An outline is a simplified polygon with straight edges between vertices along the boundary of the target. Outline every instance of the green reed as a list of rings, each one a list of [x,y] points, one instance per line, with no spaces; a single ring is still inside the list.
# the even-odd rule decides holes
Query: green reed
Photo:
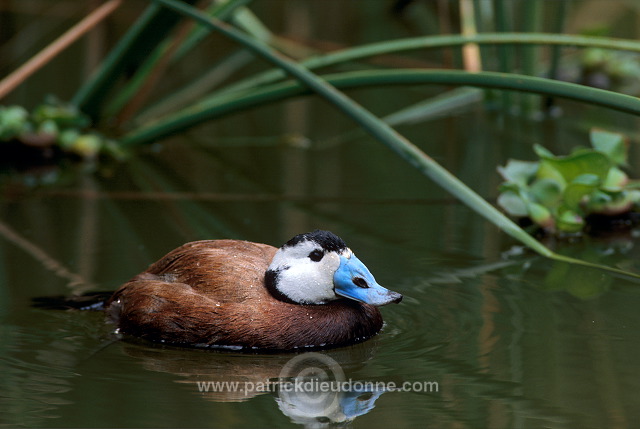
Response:
[[[111,52],[93,78],[79,88],[72,102],[96,122],[108,115],[117,115],[135,97],[168,50],[166,36],[180,21],[180,14],[195,21],[207,31],[219,33],[238,43],[241,47],[276,67],[227,86],[200,98],[193,104],[174,106],[174,113],[149,119],[134,128],[135,116],[128,125],[131,130],[121,138],[120,143],[125,148],[145,144],[223,115],[296,96],[312,93],[324,98],[357,123],[364,130],[481,215],[536,252],[552,259],[605,269],[620,274],[640,277],[635,274],[593,264],[559,255],[544,246],[386,123],[342,93],[341,89],[385,85],[422,85],[429,84],[465,86],[512,91],[567,98],[623,111],[636,115],[640,114],[640,99],[622,94],[534,76],[540,46],[553,48],[556,60],[562,47],[585,47],[640,52],[640,42],[608,38],[539,33],[514,33],[509,22],[511,2],[494,0],[494,25],[499,33],[483,33],[472,36],[452,35],[416,37],[363,45],[313,57],[299,62],[291,60],[251,34],[269,34],[259,21],[250,16],[244,32],[224,23],[221,19],[237,20],[237,12],[247,4],[247,0],[229,0],[210,9],[206,14],[193,7],[195,0],[149,0],[151,4]],[[314,72],[322,68],[349,63],[384,54],[394,54],[425,49],[458,48],[470,43],[498,48],[498,72],[486,71],[470,73],[457,70],[391,69],[344,72],[321,76]],[[526,74],[511,73],[518,44],[525,47],[523,63]],[[525,5],[535,18],[529,29],[541,28],[542,15],[539,2],[526,2],[535,4]],[[177,48],[181,53],[201,40],[203,30],[197,29]],[[137,72],[137,77],[124,87],[119,86],[123,74],[131,69]],[[149,112],[154,110],[154,105],[146,106]]]
[[[157,4],[161,4],[195,20],[212,30],[220,33],[240,44],[265,60],[279,67],[313,92],[324,98],[345,114],[350,117],[374,137],[416,168],[505,232],[545,257],[560,261],[603,269],[619,274],[640,278],[640,275],[575,259],[555,253],[527,233],[502,213],[400,134],[365,108],[349,98],[332,85],[303,66],[275,51],[265,44],[218,20],[210,17],[193,8],[174,0],[152,0]]]

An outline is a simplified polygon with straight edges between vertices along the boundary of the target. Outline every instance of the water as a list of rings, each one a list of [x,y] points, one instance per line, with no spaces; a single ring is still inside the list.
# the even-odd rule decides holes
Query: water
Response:
[[[638,418],[637,358],[640,344],[637,285],[623,279],[551,262],[530,254],[391,155],[387,149],[364,137],[323,148],[311,129],[312,150],[234,140],[223,131],[246,118],[236,116],[217,129],[218,141],[200,133],[191,143],[179,137],[163,149],[146,153],[123,164],[104,166],[94,172],[21,173],[7,176],[3,190],[0,249],[2,272],[0,316],[3,341],[0,346],[2,424],[10,426],[273,427],[320,427],[350,420],[353,427],[457,426],[462,427],[631,427]],[[382,334],[362,344],[321,353],[325,361],[303,354],[252,355],[208,350],[188,350],[114,339],[113,330],[100,313],[46,310],[29,306],[33,297],[113,289],[173,247],[192,239],[228,237],[280,244],[294,234],[318,227],[332,230],[342,236],[383,284],[406,295],[403,303],[382,308],[386,324]],[[441,144],[426,149],[481,193],[492,196],[498,179],[492,170],[511,149],[495,144],[494,136],[514,130],[500,127],[504,119],[474,108],[442,121],[404,128],[404,133],[414,137],[428,128]],[[637,271],[638,246],[633,234],[558,244],[561,252]],[[352,389],[334,396],[288,395],[272,386],[295,355],[308,360],[294,370],[306,374],[311,366],[328,377],[352,383]],[[542,123],[513,118],[523,124],[577,140],[585,136],[574,123]],[[244,391],[202,392],[208,382],[236,382]],[[278,136],[284,127],[264,122],[257,127],[257,136]],[[245,391],[272,382],[267,392]],[[385,389],[366,389],[365,382],[377,383]],[[415,388],[408,391],[391,391],[390,386]]]

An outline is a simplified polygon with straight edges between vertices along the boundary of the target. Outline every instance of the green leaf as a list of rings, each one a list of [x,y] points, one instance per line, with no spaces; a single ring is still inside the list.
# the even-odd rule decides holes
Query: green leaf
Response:
[[[568,233],[573,233],[580,232],[585,225],[584,218],[574,211],[569,209],[563,209],[560,213],[557,219],[557,226],[560,231]]]
[[[624,135],[617,133],[596,129],[591,129],[590,136],[591,143],[594,149],[608,156],[613,163],[617,165],[627,165],[627,161],[628,141]]]
[[[53,121],[61,128],[83,128],[90,125],[90,120],[76,108],[70,105],[65,105],[61,103],[51,104],[53,103],[47,103],[39,105],[35,108],[32,115],[33,119],[36,123],[41,123],[49,121]]]
[[[623,189],[629,180],[628,175],[617,167],[612,167],[609,171],[605,180],[602,186],[602,188],[608,191],[619,191]]]
[[[542,227],[546,229],[551,229],[555,226],[555,222],[551,213],[548,209],[540,204],[536,203],[528,203],[527,206],[529,216],[533,222]]]
[[[101,148],[102,143],[99,137],[95,135],[91,134],[86,134],[84,135],[80,135],[72,144],[68,149],[84,157],[89,158],[96,156],[99,152]]]
[[[539,167],[539,162],[529,162],[510,159],[504,167],[500,166],[497,170],[504,179],[509,182],[514,182],[525,187],[535,175]]]
[[[530,187],[529,191],[535,201],[536,201],[547,207],[552,207],[557,206],[561,199],[564,183],[560,183],[556,180],[549,178],[543,178],[535,181]]]
[[[638,190],[631,190],[629,191],[625,191],[627,192],[629,196],[629,200],[633,202],[633,204],[638,205],[640,204],[640,191]]]
[[[555,156],[554,154],[547,149],[542,146],[538,144],[534,144],[533,148],[535,153],[541,158],[545,159],[546,158],[554,158]]]
[[[584,174],[575,178],[571,183],[567,185],[563,194],[565,205],[573,210],[579,209],[580,205],[586,196],[597,190],[601,182],[597,175],[589,174]]]
[[[638,191],[618,191],[620,192],[600,193],[591,198],[587,206],[587,210],[592,213],[597,213],[612,216],[618,215],[629,212],[635,203],[634,198],[634,193]],[[603,194],[608,196],[608,199],[604,198]]]
[[[566,185],[566,181],[561,173],[555,166],[550,163],[543,160],[540,164],[537,174],[538,180],[549,180],[557,183],[560,189],[564,189]]]
[[[602,190],[597,190],[591,194],[586,208],[588,212],[598,212],[603,211],[605,207],[613,201],[613,197],[609,193],[601,191]]]
[[[526,204],[523,200],[518,193],[511,191],[507,191],[500,194],[497,200],[497,204],[501,207],[510,215],[516,217],[524,217],[530,215]]]
[[[0,106],[0,140],[8,140],[17,136],[28,130],[28,112],[23,107],[17,106],[10,106],[8,107]]]
[[[600,180],[604,181],[611,166],[611,161],[607,156],[599,152],[591,150],[584,150],[565,157],[544,157],[541,164],[552,168],[561,174],[566,182],[571,182],[577,177],[584,174],[589,174],[596,175]]]
[[[515,193],[517,194],[527,188],[525,187],[519,186],[519,185],[513,182],[503,182],[499,187],[499,192],[502,193],[510,191]],[[640,182],[638,185],[640,186]]]
[[[601,178],[594,174],[589,173],[585,173],[576,177],[572,180],[571,184],[578,184],[591,186],[598,187],[602,182]]]

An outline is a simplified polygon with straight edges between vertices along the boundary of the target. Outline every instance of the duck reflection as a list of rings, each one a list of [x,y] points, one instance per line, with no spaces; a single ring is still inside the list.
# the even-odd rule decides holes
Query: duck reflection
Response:
[[[145,369],[179,375],[178,383],[192,385],[194,391],[211,401],[220,402],[234,402],[245,401],[263,394],[272,395],[280,411],[296,423],[309,427],[323,427],[334,424],[347,423],[372,410],[384,390],[373,382],[347,380],[344,371],[352,371],[362,367],[374,355],[375,341],[340,349],[318,352],[314,351],[297,354],[276,354],[256,355],[228,352],[214,352],[210,350],[192,350],[135,343],[121,343],[125,353],[140,360]]]
[[[356,417],[366,414],[374,408],[376,400],[384,391],[363,383],[348,390],[333,390],[316,389],[311,391],[297,392],[292,395],[278,395],[276,399],[279,409],[295,423],[301,424],[307,427],[323,427],[330,424],[345,423],[353,421]],[[295,386],[296,381],[290,381],[291,385]]]

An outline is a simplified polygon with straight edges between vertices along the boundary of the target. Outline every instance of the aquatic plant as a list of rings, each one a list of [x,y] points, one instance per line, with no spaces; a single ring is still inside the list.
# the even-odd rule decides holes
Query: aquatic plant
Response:
[[[542,146],[535,144],[534,149],[540,160],[533,162],[511,160],[504,166],[497,169],[505,181],[501,186],[498,204],[510,215],[517,218],[528,218],[538,227],[551,234],[580,233],[588,226],[587,220],[589,215],[619,216],[635,209],[640,203],[640,182],[631,181],[622,168],[627,165],[628,141],[622,134],[593,129],[590,133],[591,148],[575,148],[571,154],[564,156],[556,156]]]
[[[91,123],[90,119],[73,105],[62,103],[52,98],[45,103],[38,106],[31,112],[20,106],[0,106],[0,150],[2,145],[17,144],[37,150],[42,157],[53,157],[59,151],[79,156],[83,158],[95,158],[101,153],[107,153],[118,158],[123,156],[123,152],[115,140],[106,137],[100,133],[89,128]]]

